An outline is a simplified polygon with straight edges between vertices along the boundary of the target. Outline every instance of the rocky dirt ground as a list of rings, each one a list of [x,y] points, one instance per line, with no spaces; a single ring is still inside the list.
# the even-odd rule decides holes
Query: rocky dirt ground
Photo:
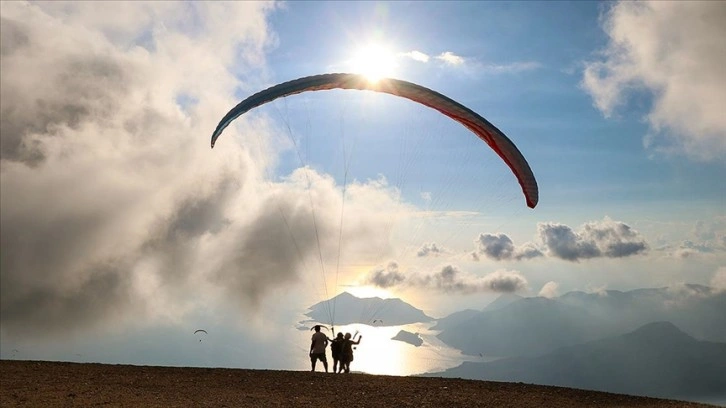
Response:
[[[89,406],[130,407],[300,407],[324,406],[346,408],[361,407],[649,407],[707,407],[701,404],[534,385],[437,378],[399,377],[358,374],[330,374],[315,372],[206,368],[165,367],[2,360],[0,364],[0,407],[66,407]]]

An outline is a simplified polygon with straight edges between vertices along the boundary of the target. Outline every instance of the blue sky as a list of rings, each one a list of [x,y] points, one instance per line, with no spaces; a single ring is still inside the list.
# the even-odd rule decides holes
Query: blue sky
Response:
[[[647,200],[682,202],[684,197],[711,201],[723,199],[723,192],[715,187],[725,172],[722,163],[694,163],[680,158],[654,157],[643,145],[643,137],[649,130],[643,119],[653,102],[650,95],[642,95],[622,109],[615,118],[605,118],[593,105],[592,98],[582,88],[582,71],[586,63],[595,60],[607,42],[598,20],[607,5],[595,2],[513,3],[392,3],[378,4],[363,2],[350,5],[339,3],[291,3],[270,17],[280,45],[270,52],[271,82],[329,71],[331,66],[339,66],[355,52],[356,43],[364,44],[372,40],[395,45],[397,52],[421,51],[432,56],[448,51],[465,58],[464,66],[446,66],[402,61],[398,77],[421,83],[451,96],[478,111],[508,133],[526,154],[542,186],[543,206],[560,207],[578,199],[577,207],[592,206],[594,211],[605,206],[612,209]],[[492,66],[509,67],[513,71],[516,63],[530,63],[536,67],[518,72],[493,72]]]
[[[496,231],[527,240],[534,235],[537,222],[558,222],[575,228],[586,222],[596,222],[608,217],[638,229],[651,249],[682,246],[682,241],[693,241],[692,230],[699,221],[720,226],[723,222],[724,193],[722,180],[726,174],[722,156],[703,160],[676,149],[666,154],[645,143],[650,136],[659,133],[646,119],[655,109],[661,89],[637,84],[621,85],[623,96],[619,107],[607,112],[595,106],[596,90],[584,82],[584,71],[595,64],[617,59],[604,26],[618,22],[608,14],[614,4],[593,2],[365,3],[289,3],[269,19],[276,28],[277,45],[270,53],[270,83],[322,72],[347,70],[346,64],[360,47],[372,42],[390,47],[398,55],[395,76],[429,86],[473,108],[507,133],[525,155],[538,178],[541,200],[535,211],[514,211],[508,207],[519,205],[509,187],[495,186],[508,194],[504,210],[485,207],[503,218],[502,224],[510,230]],[[346,128],[344,136],[363,144],[383,131],[384,137],[396,138],[406,127],[431,119],[412,108],[404,113],[389,109],[375,112],[381,116],[358,118],[345,109],[352,128]],[[456,169],[477,174],[456,180],[464,186],[443,201],[462,210],[476,210],[478,201],[487,201],[487,194],[471,194],[490,181],[476,176],[498,169],[493,161],[477,169],[476,159],[469,157]],[[334,128],[343,112],[329,101],[349,97],[345,90],[328,96],[309,96],[296,102],[305,105],[300,118],[289,115],[304,127],[311,122]],[[355,171],[362,177],[371,177],[379,171],[389,175],[387,162],[380,160],[380,151],[397,148],[376,145],[370,156],[357,149]],[[442,153],[440,162],[423,159],[405,184],[416,184],[422,171],[451,166]],[[717,271],[711,261],[702,266],[701,276],[683,275],[680,280],[696,279],[708,284],[709,276]],[[647,273],[632,271],[641,277],[619,285],[668,284],[648,277]],[[416,50],[431,57],[426,64],[399,56]],[[448,64],[434,58],[446,52],[461,57],[461,64]],[[561,269],[597,269],[597,261],[564,265]],[[624,257],[618,268],[642,268],[635,261]],[[463,130],[460,149],[477,149],[476,141],[467,144]],[[374,120],[386,123],[384,129],[370,125],[373,130],[366,132],[366,125]],[[289,97],[283,108],[293,111],[296,101]],[[337,162],[328,171],[341,183],[342,173],[333,169]],[[449,180],[443,177],[427,179],[432,184]],[[408,115],[415,119],[389,119],[389,115],[399,118]],[[328,123],[317,116],[334,116]],[[429,130],[431,121],[417,126]],[[340,158],[339,154],[325,150],[332,158]],[[301,140],[319,137],[301,134]],[[446,126],[440,133],[457,131]],[[317,158],[325,163],[325,154]],[[607,285],[607,278],[598,283]]]
[[[144,329],[163,323],[161,332],[179,333],[204,321],[231,328],[228,337],[243,336],[249,347],[260,348],[269,325],[290,329],[304,308],[345,289],[360,295],[399,296],[437,317],[468,307],[480,308],[504,292],[553,297],[569,291],[674,286],[687,282],[726,288],[726,145],[723,4],[716,2],[299,2],[277,3],[146,2],[88,3],[2,2],[2,16],[2,286],[2,346],[58,336],[67,342],[43,356],[66,354],[81,335],[144,337]],[[508,135],[527,159],[539,183],[540,204],[529,210],[512,173],[491,150],[463,127],[432,110],[400,98],[360,91],[311,92],[278,100],[238,118],[211,151],[208,140],[219,119],[240,100],[273,84],[309,75],[359,70],[361,50],[370,45],[382,47],[393,66],[388,75],[429,87],[472,108]],[[241,335],[252,325],[256,334]]]

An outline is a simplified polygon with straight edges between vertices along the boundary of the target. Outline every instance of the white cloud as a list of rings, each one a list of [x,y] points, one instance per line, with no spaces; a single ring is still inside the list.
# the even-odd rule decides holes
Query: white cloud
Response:
[[[194,4],[183,14],[177,9],[181,4],[152,6],[147,3],[132,3],[107,5],[99,3],[10,3],[2,3],[2,70],[0,92],[2,115],[0,168],[2,241],[0,311],[4,330],[64,329],[83,325],[157,313],[139,288],[144,284],[164,286],[166,296],[155,296],[173,303],[194,288],[193,270],[201,255],[194,249],[198,240],[225,227],[227,204],[257,176],[248,155],[235,148],[210,154],[198,136],[208,134],[216,116],[232,105],[231,92],[237,80],[225,68],[237,61],[256,67],[266,36],[264,19],[269,6],[246,4],[233,7],[213,25],[201,28],[196,42],[172,29],[159,30],[142,14],[162,13],[166,28],[180,24],[183,15],[219,9],[219,5]],[[194,105],[184,114],[174,100],[182,93],[207,102],[204,106]],[[224,34],[229,41],[212,50],[205,41]],[[122,31],[117,14],[130,15],[133,23]],[[146,36],[145,48],[131,44],[131,38]],[[239,169],[247,169],[247,179],[239,179]],[[233,59],[234,49],[241,46],[243,52]],[[141,280],[139,274],[155,274]]]
[[[366,278],[366,283],[385,288],[397,287],[410,287],[445,293],[470,294],[484,292],[509,293],[525,290],[528,284],[527,280],[519,273],[515,271],[497,271],[482,277],[462,272],[459,268],[453,265],[445,265],[435,272],[423,274],[419,273],[413,273],[405,274],[399,271],[398,264],[392,262],[385,268],[378,268],[371,271]]]
[[[367,282],[375,286],[383,288],[388,288],[396,286],[405,281],[406,277],[403,273],[399,272],[397,263],[392,261],[388,263],[385,267],[380,267],[373,270],[368,274]]]
[[[446,51],[436,56],[435,58],[444,62],[451,65],[460,65],[464,64],[465,60],[463,57],[457,55],[450,51]]]
[[[252,74],[265,70],[264,49],[274,42],[266,25],[266,14],[275,6],[270,3],[38,3],[6,2],[0,3],[2,22],[0,104],[2,110],[0,172],[1,201],[0,314],[3,332],[15,335],[69,331],[93,327],[120,327],[127,321],[173,320],[203,301],[205,309],[217,302],[228,308],[252,310],[278,288],[306,277],[318,277],[321,257],[330,264],[338,255],[341,191],[332,178],[309,169],[298,169],[279,182],[270,182],[263,177],[278,152],[273,149],[271,125],[261,117],[240,118],[228,132],[243,128],[245,134],[257,135],[254,143],[243,143],[228,134],[213,151],[209,149],[209,138],[219,118],[237,102],[233,92],[240,85],[234,74],[239,69]],[[398,192],[381,180],[351,183],[347,186],[342,253],[353,263],[386,254],[389,249],[381,213],[404,214],[409,210],[398,203]],[[176,102],[181,96],[189,101],[183,108]],[[315,229],[321,236],[318,248]]]
[[[449,252],[447,249],[437,245],[436,243],[427,243],[422,245],[417,252],[417,257],[434,257],[438,256],[443,255]]]
[[[553,281],[548,281],[550,282],[545,283],[539,292],[538,296],[549,298],[554,298],[559,296],[559,284]]]
[[[502,233],[493,234],[487,233],[481,233],[475,242],[477,248],[473,254],[474,259],[478,261],[480,254],[494,260],[520,260],[533,258],[543,256],[543,253],[530,242],[519,247],[516,247],[511,239],[506,234]]]
[[[472,260],[477,261],[483,256],[495,261],[514,260],[524,260],[546,256],[572,261],[577,261],[584,259],[605,257],[612,258],[621,258],[643,253],[648,249],[648,245],[639,232],[622,222],[612,220],[606,217],[603,221],[584,223],[577,232],[567,225],[552,222],[538,223],[537,228],[540,242],[536,244],[529,242],[517,247],[510,237],[503,233],[481,233],[475,241],[476,249],[471,254]]]
[[[528,283],[526,279],[519,272],[513,271],[497,271],[484,276],[480,281],[478,279],[472,284],[477,287],[495,292],[502,292],[506,293],[519,292],[527,289]]]
[[[601,58],[586,64],[582,85],[592,96],[596,106],[607,118],[624,105],[632,92],[645,91],[653,96],[653,103],[647,118],[652,133],[646,138],[646,144],[663,151],[680,152],[700,160],[719,160],[726,152],[726,116],[722,113],[726,102],[726,75],[723,70],[726,65],[726,23],[726,3],[707,1],[672,2],[652,1],[635,2],[621,1],[612,5],[604,18],[603,26],[609,38],[609,43],[601,54]]]
[[[626,224],[618,221],[614,221],[606,217],[603,221],[586,223],[577,231],[572,230],[569,226],[555,223],[538,223],[538,231],[540,238],[547,250],[547,255],[570,261],[600,257],[619,258],[643,253],[648,247],[644,239],[641,235]]]
[[[430,56],[422,52],[415,50],[399,54],[404,57],[409,58],[415,61],[426,63],[430,60]]]

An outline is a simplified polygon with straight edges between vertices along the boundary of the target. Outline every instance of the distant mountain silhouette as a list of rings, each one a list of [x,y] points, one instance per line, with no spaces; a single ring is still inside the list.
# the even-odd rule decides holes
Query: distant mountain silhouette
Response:
[[[414,346],[418,347],[423,344],[423,340],[418,333],[412,333],[404,330],[400,330],[392,339],[393,340],[405,342]]]
[[[562,296],[557,300],[570,305],[585,308],[591,313],[608,321],[621,334],[635,329],[649,322],[658,321],[669,321],[690,335],[698,339],[720,342],[726,342],[726,294],[706,286],[693,284],[685,284],[671,287],[639,289],[625,292],[613,290],[609,290],[596,293],[570,292]]]
[[[697,285],[684,285],[672,288],[640,289],[627,292],[615,291],[605,291],[597,293],[570,292],[552,300],[540,297],[515,299],[510,296],[498,299],[481,312],[467,310],[456,313],[439,320],[434,328],[442,332],[437,336],[447,344],[471,355],[482,353],[495,356],[535,356],[563,347],[630,332],[647,323],[655,321],[671,321],[691,336],[703,340],[726,342],[726,293],[718,293],[708,287]]]
[[[466,309],[466,310],[455,312],[443,318],[437,320],[436,325],[431,329],[436,330],[445,330],[453,328],[477,315],[482,311],[472,309]],[[496,299],[482,310],[483,311],[491,311],[500,309],[524,298],[515,294],[502,294]]]
[[[688,335],[669,322],[655,322],[643,326],[627,334],[563,348],[538,357],[503,359],[488,363],[467,362],[441,373],[432,373],[425,376],[459,377],[473,379],[553,385],[626,394],[683,399],[726,399],[726,343],[699,341]]]
[[[461,324],[478,315],[480,311],[472,309],[468,309],[456,312],[449,315],[443,318],[437,320],[436,325],[432,327],[432,330],[448,330],[456,327]]]
[[[603,337],[608,332],[602,328],[603,323],[595,316],[591,315],[586,309],[572,306],[551,299],[539,298],[523,298],[504,307],[490,311],[483,311],[464,321],[441,332],[438,337],[447,344],[467,354],[473,355],[484,354],[494,356],[538,355],[562,346],[573,345]]]
[[[523,297],[515,294],[506,293],[501,295],[496,299],[485,307],[482,311],[492,311],[501,309],[519,300],[523,299]]]
[[[435,319],[427,316],[424,312],[397,298],[382,299],[378,297],[368,298],[358,298],[347,292],[343,292],[337,296],[326,301],[320,302],[312,306],[305,315],[321,323],[330,323],[332,313],[335,325],[341,325],[357,323],[372,325],[381,326],[392,326],[431,321]]]

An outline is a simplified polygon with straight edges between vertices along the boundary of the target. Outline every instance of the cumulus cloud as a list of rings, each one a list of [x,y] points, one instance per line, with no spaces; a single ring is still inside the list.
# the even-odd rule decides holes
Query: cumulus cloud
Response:
[[[493,234],[487,233],[481,233],[475,242],[476,250],[472,255],[475,260],[478,260],[481,254],[493,260],[520,260],[533,258],[543,256],[543,253],[531,243],[524,244],[520,247],[516,247],[511,239],[506,234],[502,233]]]
[[[545,283],[537,295],[546,298],[554,298],[559,296],[559,284],[553,281],[548,281],[550,282]]]
[[[220,110],[231,103],[229,88],[236,82],[223,68],[237,61],[232,50],[238,46],[244,51],[239,60],[254,66],[266,39],[264,20],[268,5],[239,5],[205,31],[228,30],[229,43],[213,52],[172,30],[155,32],[153,24],[141,14],[162,14],[158,22],[173,28],[181,16],[170,11],[167,4],[124,5],[124,11],[140,18],[130,32],[102,25],[104,20],[112,24],[118,6],[93,3],[9,3],[2,4],[2,69],[0,97],[2,111],[0,168],[2,241],[0,311],[4,329],[61,328],[141,312],[145,302],[140,298],[138,273],[154,273],[162,286],[181,293],[189,283],[190,265],[195,262],[194,240],[223,227],[226,222],[225,209],[228,200],[248,184],[235,174],[241,170],[254,177],[249,160],[237,151],[219,151],[216,159],[194,142],[212,125],[207,109]],[[182,92],[208,101],[208,106],[189,106],[189,113],[182,112],[175,101]],[[188,11],[218,14],[220,6],[198,4]],[[129,37],[149,31],[146,47],[129,43]],[[219,69],[190,62],[197,59],[215,61]]]
[[[405,275],[398,270],[398,264],[395,262],[390,262],[384,267],[375,269],[370,272],[368,278],[368,283],[372,284],[375,286],[383,288],[388,288],[396,286],[405,281]]]
[[[514,251],[514,245],[510,238],[504,234],[501,233],[497,234],[481,234],[475,242],[478,247],[478,253],[484,254],[493,259],[509,259]]]
[[[417,252],[417,256],[420,257],[430,257],[428,256],[434,257],[446,254],[448,250],[444,248],[439,246],[435,243],[425,243]]]
[[[726,76],[723,71],[726,64],[726,24],[726,3],[705,1],[673,2],[649,1],[639,2],[621,1],[613,4],[604,16],[603,27],[610,41],[597,60],[586,63],[582,83],[584,88],[593,97],[595,105],[607,118],[627,102],[631,94],[644,91],[652,95],[653,103],[646,117],[651,131],[645,140],[646,144],[662,151],[681,152],[693,158],[704,160],[719,160],[726,152],[726,119],[722,108],[726,105]]]
[[[624,223],[606,218],[602,221],[586,223],[577,232],[565,224],[549,223],[538,223],[538,235],[546,248],[549,256],[571,261],[601,257],[618,258],[630,256],[645,252],[648,247],[643,237],[636,231]]]
[[[630,256],[645,252],[648,246],[643,237],[637,232],[624,223],[606,218],[602,221],[586,223],[577,231],[566,225],[550,222],[538,224],[538,231],[539,243],[528,242],[519,246],[515,245],[511,238],[503,233],[481,233],[475,241],[476,249],[471,254],[473,260],[478,261],[483,256],[489,259],[498,261],[511,260],[524,260],[547,256],[572,261],[601,257],[618,258]]]
[[[446,293],[472,294],[482,292],[512,293],[526,289],[528,284],[527,280],[522,275],[515,271],[497,271],[481,277],[462,272],[459,268],[453,265],[445,265],[438,271],[426,274],[413,273],[407,274],[401,273],[398,269],[398,264],[390,263],[385,269],[379,268],[371,271],[367,277],[366,282],[380,287],[387,288],[396,286],[403,287],[411,287]]]
[[[443,267],[440,271],[432,274],[420,276],[414,276],[411,281],[413,286],[428,288],[447,293],[454,293],[469,294],[483,292],[510,293],[524,290],[527,286],[527,280],[520,274],[513,271],[497,271],[481,277],[463,273],[456,266],[448,265]]]
[[[264,178],[277,155],[271,124],[261,117],[240,119],[234,126],[258,137],[252,145],[227,137],[212,151],[207,136],[222,114],[237,102],[233,92],[241,85],[233,74],[241,69],[250,74],[264,70],[264,49],[275,42],[266,25],[266,15],[276,6],[271,3],[39,3],[5,2],[0,5],[1,29],[0,107],[2,111],[0,169],[0,243],[0,318],[3,332],[32,334],[120,324],[125,320],[166,319],[193,309],[200,299],[239,303],[252,310],[277,287],[317,274],[315,259],[337,259],[341,189],[331,177],[302,167],[276,183]],[[394,190],[381,179],[347,185],[345,226],[342,252],[365,258],[385,254],[388,249],[380,213],[405,213]]]
[[[481,280],[481,287],[490,289],[492,291],[510,293],[526,290],[528,283],[525,277],[515,271],[497,271],[484,276]]]

